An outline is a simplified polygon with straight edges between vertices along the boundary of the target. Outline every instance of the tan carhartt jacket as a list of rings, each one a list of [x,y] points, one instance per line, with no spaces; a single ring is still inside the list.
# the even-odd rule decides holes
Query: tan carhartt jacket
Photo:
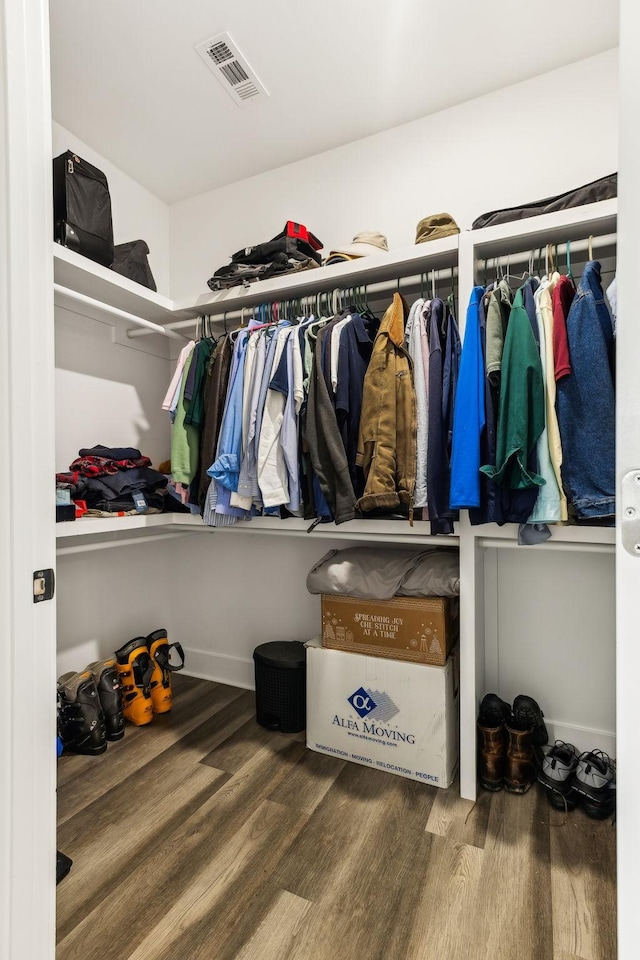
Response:
[[[408,507],[412,518],[416,470],[416,402],[410,357],[403,344],[405,323],[409,310],[406,300],[396,293],[390,306],[386,311],[374,343],[371,359],[365,376],[356,463],[363,468],[366,484],[364,493],[356,506],[364,512],[379,508],[394,509],[402,504]]]

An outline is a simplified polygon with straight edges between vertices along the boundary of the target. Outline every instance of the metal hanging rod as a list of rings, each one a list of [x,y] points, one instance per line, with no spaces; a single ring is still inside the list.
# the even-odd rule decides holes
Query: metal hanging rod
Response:
[[[450,281],[458,276],[457,266],[434,270],[427,270],[422,273],[374,283],[355,283],[336,287],[318,295],[331,298],[337,291],[345,297],[351,290],[363,292],[365,297],[384,292],[402,292],[403,287],[423,285],[426,297],[433,283],[443,280]],[[226,316],[227,321],[244,320],[247,316],[251,317],[261,304],[224,311],[219,304],[212,304],[207,308],[202,306],[203,313],[189,319],[172,322],[166,325],[165,330],[177,330],[196,326],[206,315],[214,321],[221,324]],[[294,301],[313,302],[316,298],[316,294],[287,297],[285,290],[280,294],[272,294],[266,297],[264,303],[282,303]],[[148,335],[145,329],[127,330],[127,336],[133,338]]]
[[[549,242],[538,246],[517,250],[513,253],[505,253],[483,257],[476,257],[476,272],[485,266],[492,269],[497,265],[504,266],[513,263],[522,263],[532,260],[536,261],[540,252],[544,259],[548,247],[552,249],[556,257],[560,255],[566,256],[568,248],[570,257],[575,253],[586,253],[590,256],[592,252],[595,258],[598,248],[603,249],[617,246],[617,234],[597,235],[593,234],[591,237],[575,241],[564,241],[560,243]]]
[[[54,282],[54,292],[75,301],[101,310],[135,325],[143,330],[145,334],[157,333],[184,342],[187,338],[171,329],[117,308]]]

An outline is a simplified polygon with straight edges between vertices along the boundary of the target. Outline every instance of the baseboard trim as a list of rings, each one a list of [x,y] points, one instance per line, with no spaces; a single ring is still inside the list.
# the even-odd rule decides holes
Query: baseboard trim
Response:
[[[581,752],[594,749],[604,750],[610,757],[615,758],[616,754],[616,737],[614,732],[599,730],[558,721],[545,717],[545,722],[548,733],[549,743],[553,744],[556,739],[570,742]]]
[[[201,679],[205,679],[246,689],[255,689],[254,670],[254,663],[252,659],[238,657],[189,648],[185,645],[185,663],[184,674]]]

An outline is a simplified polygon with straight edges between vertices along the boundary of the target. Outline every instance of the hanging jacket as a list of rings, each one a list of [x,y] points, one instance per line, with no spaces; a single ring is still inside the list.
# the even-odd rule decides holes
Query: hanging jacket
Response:
[[[365,490],[357,505],[359,509],[365,512],[380,508],[390,510],[397,509],[401,504],[409,508],[409,515],[412,520],[416,473],[416,400],[413,384],[411,358],[404,346],[404,326],[409,310],[406,300],[396,293],[384,316],[374,343],[371,359],[365,377],[356,462],[363,469],[365,477]]]
[[[544,479],[529,467],[529,458],[535,452],[538,439],[544,428],[544,392],[540,356],[530,317],[525,306],[525,290],[522,286],[516,293],[508,324],[503,353],[497,439],[496,465],[482,465],[481,470],[497,484],[510,490],[534,490],[533,500],[518,522],[525,522],[530,514],[537,495],[537,487],[544,484]]]
[[[568,496],[579,519],[609,517],[615,513],[615,401],[614,378],[614,340],[611,320],[602,289],[600,275],[601,267],[597,261],[589,261],[585,267],[567,319],[567,334],[571,371],[557,381],[557,406],[563,453],[562,478]]]
[[[485,423],[480,436],[480,463],[495,465],[496,459],[496,440],[499,397],[500,372],[502,363],[502,349],[511,305],[510,294],[506,298],[502,282],[498,285],[499,297],[499,305],[494,303],[494,290],[486,292],[478,304],[478,318],[483,364],[486,373],[484,379]],[[502,525],[505,521],[505,516],[508,509],[509,492],[498,486],[477,468],[480,485],[480,507],[469,508],[469,518],[472,525],[493,522]],[[502,341],[498,350],[496,330],[493,331],[493,369],[489,373],[489,318],[492,305],[498,308],[498,314],[493,316],[494,328],[499,324],[502,331]],[[507,317],[503,316],[506,309]]]
[[[211,479],[206,470],[215,460],[217,445],[224,409],[233,352],[233,345],[229,335],[225,335],[223,339],[218,342],[213,359],[208,369],[204,392],[204,423],[200,439],[200,458],[198,474],[198,504],[203,510]]]
[[[453,413],[454,399],[457,386],[460,351],[460,340],[455,320],[441,299],[435,297],[431,302],[428,319],[429,347],[428,392],[429,396],[427,476],[428,508],[432,534],[448,534],[453,532],[453,522],[457,517],[457,512],[449,508],[449,499],[451,468],[450,464],[453,430]]]
[[[451,509],[455,510],[465,508],[480,507],[480,450],[481,436],[485,423],[485,368],[479,310],[484,292],[483,286],[475,286],[472,291],[467,310],[463,349],[461,355],[453,421],[450,502]]]
[[[319,331],[316,341],[309,385],[306,419],[306,437],[313,467],[323,494],[337,524],[354,518],[356,499],[351,479],[348,461],[335,413],[333,402],[324,374],[323,363],[323,352],[324,340],[329,330],[330,324]],[[336,318],[334,325],[342,318]]]

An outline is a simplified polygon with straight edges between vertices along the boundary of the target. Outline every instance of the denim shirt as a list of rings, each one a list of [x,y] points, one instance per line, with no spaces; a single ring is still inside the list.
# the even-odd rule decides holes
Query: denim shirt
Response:
[[[216,460],[207,470],[208,475],[220,486],[229,491],[237,491],[240,467],[242,436],[242,416],[243,372],[248,336],[247,331],[242,331],[238,336],[235,347],[227,398],[220,435]]]
[[[568,496],[578,519],[610,517],[615,514],[615,430],[614,341],[613,328],[601,284],[601,267],[599,262],[591,261],[586,264],[574,299],[567,318],[567,337],[572,371],[557,382],[557,406],[563,453],[562,478]]]

